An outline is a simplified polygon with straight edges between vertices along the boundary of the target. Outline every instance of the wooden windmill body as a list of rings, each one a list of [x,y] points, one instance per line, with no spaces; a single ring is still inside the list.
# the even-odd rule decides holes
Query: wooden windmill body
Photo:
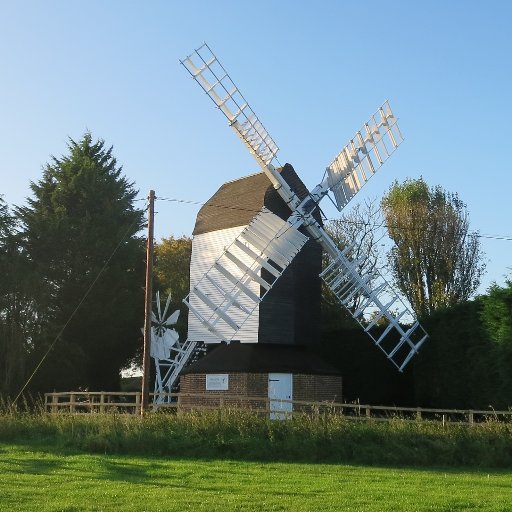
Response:
[[[291,345],[311,345],[318,340],[320,328],[320,300],[321,286],[320,279],[322,252],[319,245],[309,240],[266,297],[256,308],[239,330],[234,340],[243,343],[269,343]],[[264,173],[259,173],[226,183],[207,201],[198,214],[193,234],[192,253],[190,272],[191,291],[200,282],[202,278],[223,252],[240,234],[248,225],[256,213],[264,207],[284,220],[290,216],[291,211],[271,185]],[[193,313],[189,311],[188,328],[188,338],[197,342],[218,343],[218,338],[207,330]],[[279,172],[300,197],[306,197],[307,189],[289,164]],[[260,285],[256,282],[251,282],[253,293],[260,294]]]

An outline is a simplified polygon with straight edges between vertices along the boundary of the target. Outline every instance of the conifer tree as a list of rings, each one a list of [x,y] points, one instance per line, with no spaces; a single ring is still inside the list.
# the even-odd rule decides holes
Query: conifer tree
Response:
[[[31,329],[33,325],[32,302],[28,293],[31,285],[26,259],[19,249],[16,234],[16,219],[0,196],[0,394],[7,396],[16,394],[22,384],[25,374],[25,364],[26,356],[31,337]]]
[[[119,386],[119,370],[136,349],[140,339],[140,328],[143,322],[144,242],[138,235],[144,223],[144,212],[134,206],[137,191],[123,175],[112,152],[101,139],[94,142],[90,133],[86,133],[78,142],[69,138],[67,155],[53,159],[44,168],[41,180],[31,184],[33,196],[17,211],[22,227],[22,243],[37,278],[35,289],[36,314],[42,329],[31,347],[31,367],[37,363],[53,341],[59,336],[54,348],[35,377],[33,386],[39,391],[46,389],[74,389],[81,388],[112,390]]]

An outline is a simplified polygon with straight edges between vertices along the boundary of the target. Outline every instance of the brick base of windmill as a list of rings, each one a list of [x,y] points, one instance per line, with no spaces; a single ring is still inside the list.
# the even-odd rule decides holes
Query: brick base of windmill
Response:
[[[180,378],[180,407],[187,409],[210,407],[242,407],[269,412],[275,416],[302,410],[312,412],[312,403],[325,403],[342,402],[342,377],[339,371],[306,347],[275,344],[251,344],[233,343],[229,345],[223,344],[214,348],[209,354],[184,370]]]

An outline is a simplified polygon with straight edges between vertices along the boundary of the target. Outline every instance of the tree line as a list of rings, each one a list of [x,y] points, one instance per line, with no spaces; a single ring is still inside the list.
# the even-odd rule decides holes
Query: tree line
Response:
[[[41,180],[30,184],[31,194],[24,205],[10,207],[0,198],[0,394],[13,396],[23,389],[38,392],[86,388],[92,390],[118,390],[120,368],[141,357],[144,291],[144,205],[136,200],[137,191],[113,156],[113,148],[85,133],[79,141],[69,139],[67,154],[44,165]],[[400,376],[345,315],[326,289],[323,294],[323,332],[319,350],[340,366],[345,380],[346,398],[376,403],[394,403],[457,407],[512,404],[512,284],[509,280],[504,287],[493,285],[486,295],[472,299],[485,268],[478,236],[469,230],[469,216],[461,198],[438,187],[429,187],[422,178],[393,184],[380,203],[370,202],[357,206],[337,220],[327,222],[326,228],[341,246],[352,243],[364,274],[376,268],[386,272],[420,317],[432,338],[405,374]],[[172,293],[172,307],[177,309],[188,292],[191,239],[168,237],[156,244],[155,287],[165,296]],[[393,241],[386,259],[382,259],[380,229]],[[181,316],[178,328],[181,338],[186,338],[186,315]]]
[[[494,283],[482,296],[474,297],[485,269],[484,256],[477,233],[470,231],[468,210],[457,194],[447,192],[439,186],[429,187],[422,178],[393,184],[378,205],[371,201],[357,207],[341,218],[327,223],[327,229],[342,247],[356,239],[357,250],[364,249],[360,267],[361,273],[370,273],[375,268],[387,272],[396,287],[412,306],[429,335],[429,340],[403,374],[397,373],[365,337],[330,299],[329,292],[325,290],[322,353],[338,364],[344,376],[344,399],[376,404],[455,408],[508,408],[512,403],[512,281],[508,279],[503,287]],[[379,259],[378,245],[382,240],[381,227],[393,242],[385,260]]]

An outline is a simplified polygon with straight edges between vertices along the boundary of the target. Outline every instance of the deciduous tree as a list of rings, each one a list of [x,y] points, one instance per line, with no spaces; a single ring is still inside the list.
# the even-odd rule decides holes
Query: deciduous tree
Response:
[[[349,255],[359,261],[358,270],[361,275],[366,275],[377,269],[382,270],[384,265],[379,254],[378,247],[383,235],[383,219],[376,199],[369,199],[363,203],[359,203],[348,212],[344,212],[340,218],[331,220],[325,223],[324,228],[340,248],[351,247]],[[328,287],[324,285],[322,289],[322,314],[325,327],[329,330],[333,328],[345,326],[350,327],[354,325],[351,318]],[[361,296],[356,295],[349,304],[349,309],[356,310],[362,300]],[[328,263],[327,257],[324,262],[324,268]]]
[[[154,267],[155,283],[155,289],[160,289],[161,293],[161,298],[165,301],[170,292],[172,298],[170,312],[179,309],[182,311],[177,325],[177,329],[183,342],[187,334],[187,315],[188,311],[183,306],[182,299],[184,299],[189,292],[190,284],[190,263],[192,247],[192,241],[190,237],[184,236],[176,238],[172,236],[163,239],[155,245],[155,254],[156,258]]]
[[[391,271],[397,286],[407,298],[419,316],[427,315],[438,309],[450,306],[467,300],[474,294],[479,284],[485,266],[482,260],[482,252],[477,234],[469,232],[469,217],[465,205],[456,194],[447,192],[439,186],[429,187],[422,178],[415,180],[408,180],[401,184],[395,182],[382,200],[381,204],[389,235],[395,244],[389,255]]]

